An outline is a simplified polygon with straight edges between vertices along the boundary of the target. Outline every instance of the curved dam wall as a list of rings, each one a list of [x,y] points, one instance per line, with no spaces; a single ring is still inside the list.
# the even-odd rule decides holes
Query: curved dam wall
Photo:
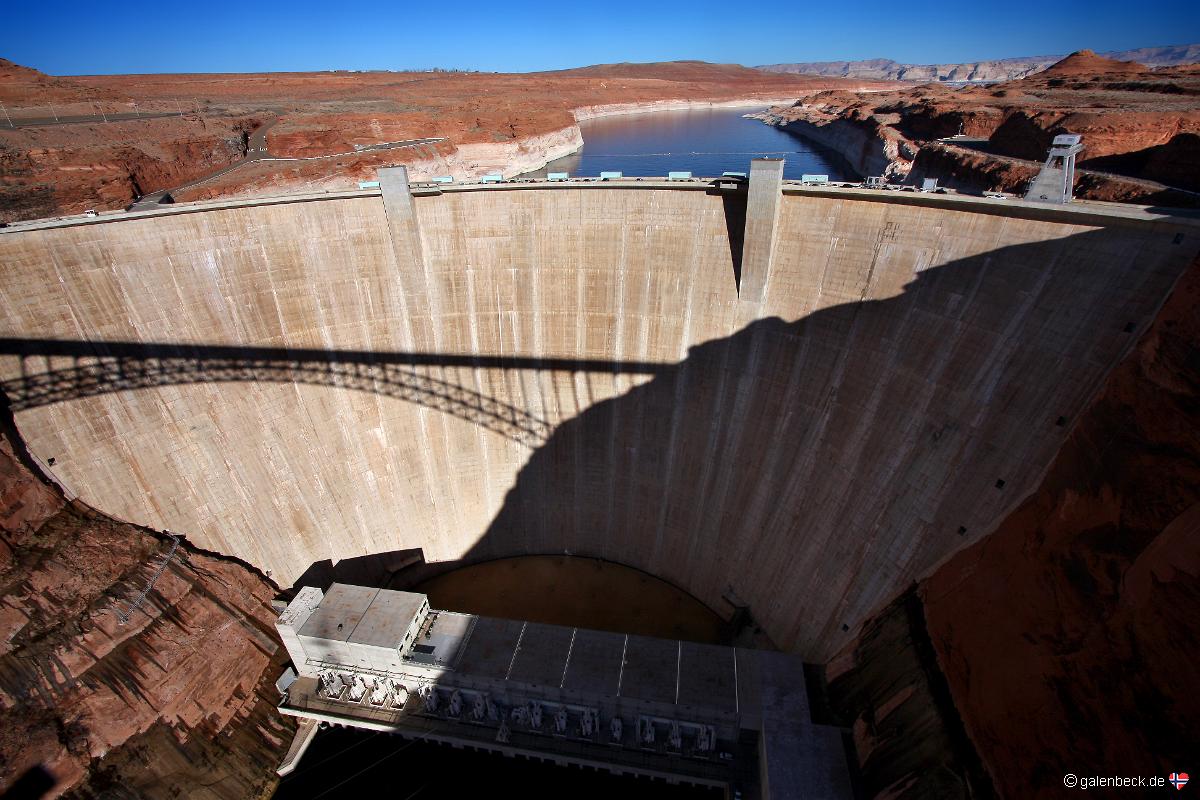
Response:
[[[286,585],[315,563],[420,547],[430,562],[563,552],[611,559],[671,580],[722,613],[742,602],[778,644],[814,660],[826,657],[882,602],[955,551],[985,534],[1033,488],[1099,383],[1151,319],[1200,242],[1196,223],[1142,212],[1076,211],[848,191],[782,193],[767,273],[740,276],[745,196],[711,193],[700,186],[602,185],[448,191],[412,198],[402,218],[375,193],[221,204],[0,233],[0,378],[31,450],[88,503],[131,521],[183,532],[197,545],[244,558]]]

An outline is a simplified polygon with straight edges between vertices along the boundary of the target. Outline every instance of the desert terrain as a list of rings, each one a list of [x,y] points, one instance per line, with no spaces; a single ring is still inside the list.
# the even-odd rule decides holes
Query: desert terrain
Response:
[[[886,88],[891,83],[766,73],[745,67],[694,62],[603,65],[563,71],[521,74],[446,72],[355,72],[54,77],[0,60],[0,97],[15,127],[0,129],[0,222],[124,207],[143,196],[193,183],[227,166],[241,166],[172,194],[175,201],[346,188],[374,179],[377,168],[406,163],[416,179],[451,173],[460,179],[496,172],[509,176],[537,168],[582,146],[576,119],[650,107],[672,108],[741,101],[781,102],[832,89]],[[71,116],[86,121],[56,125]]]
[[[839,150],[861,173],[918,183],[928,176],[959,190],[1021,192],[1039,168],[1056,133],[1081,133],[1085,148],[1079,166],[1076,196],[1099,200],[1182,206],[1196,206],[1200,189],[1200,67],[1192,65],[1153,70],[1139,63],[1115,61],[1083,50],[1032,76],[995,85],[954,88],[935,83],[871,94],[831,91],[762,114],[760,118]]]

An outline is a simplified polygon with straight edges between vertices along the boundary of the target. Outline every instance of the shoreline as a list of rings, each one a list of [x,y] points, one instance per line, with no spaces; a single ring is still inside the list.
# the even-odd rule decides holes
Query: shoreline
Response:
[[[739,98],[731,100],[699,100],[679,99],[585,106],[571,110],[576,123],[560,131],[574,130],[579,132],[579,145],[573,149],[550,156],[540,163],[528,162],[519,162],[512,172],[513,176],[531,175],[547,168],[551,162],[579,152],[584,145],[580,123],[602,118],[662,112],[723,109],[735,110],[765,108],[764,112],[781,105],[791,105],[814,91],[799,96],[755,98]],[[505,177],[510,177],[509,170],[504,170]]]
[[[677,99],[576,107],[572,112],[577,122],[581,122],[606,117],[658,112],[663,111],[685,111],[703,109],[726,109],[769,107],[794,103],[804,95],[785,98],[743,98],[732,100],[697,100]]]
[[[524,138],[515,143],[518,149],[526,152],[534,157],[522,159],[518,157],[511,159],[499,170],[506,178],[538,172],[554,161],[579,152],[584,146],[580,123],[601,118],[672,111],[678,111],[772,107],[797,102],[798,98],[742,98],[731,100],[698,100],[678,99],[575,107],[571,112],[575,120],[574,124],[552,132]],[[539,139],[553,141],[543,152],[536,155]],[[486,171],[473,174],[468,170],[467,179],[480,177]],[[455,154],[473,146],[462,145]]]
[[[740,97],[729,99],[694,99],[676,98],[637,102],[580,106],[570,110],[573,122],[560,128],[501,142],[474,142],[455,146],[451,152],[439,152],[437,148],[423,146],[407,159],[396,160],[393,164],[406,166],[413,181],[426,181],[441,175],[451,175],[458,181],[472,181],[489,174],[500,174],[506,179],[538,172],[557,160],[580,152],[584,146],[580,123],[600,118],[671,111],[726,109],[759,110],[763,115],[780,106],[789,106],[820,90],[815,89],[787,96]],[[320,191],[339,191],[354,188],[360,180],[371,180],[365,170],[375,171],[376,166],[321,175],[289,176],[282,173],[257,173],[238,185],[214,186],[205,191],[203,184],[222,176],[212,175],[200,178],[175,198],[179,203],[223,199],[238,199]],[[283,166],[321,160],[333,156],[320,156],[307,159],[262,159],[255,162],[261,169],[273,163]],[[343,158],[353,158],[355,154],[336,154]]]

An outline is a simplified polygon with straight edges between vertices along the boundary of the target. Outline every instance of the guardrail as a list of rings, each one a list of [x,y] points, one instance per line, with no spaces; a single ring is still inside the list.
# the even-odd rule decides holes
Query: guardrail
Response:
[[[748,179],[743,173],[727,172],[720,176],[698,176],[686,171],[672,171],[664,176],[625,176],[620,173],[603,173],[598,176],[571,176],[566,173],[550,173],[545,177],[518,177],[504,178],[493,173],[476,179],[458,180],[445,180],[448,176],[409,182],[414,190],[440,190],[467,187],[594,183],[617,184],[640,183],[703,184],[745,184]],[[787,187],[826,188],[867,188],[885,191],[932,192],[943,194],[957,194],[955,190],[944,187],[932,189],[911,185],[880,182],[828,180],[828,176],[805,175],[800,179],[783,179],[782,184]],[[360,188],[376,188],[377,182],[362,182]]]

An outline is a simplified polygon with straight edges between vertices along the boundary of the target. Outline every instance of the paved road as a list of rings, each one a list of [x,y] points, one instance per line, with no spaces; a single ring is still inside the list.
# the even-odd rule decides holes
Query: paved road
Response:
[[[121,112],[102,115],[68,116],[31,118],[11,118],[11,124],[7,124],[5,120],[0,119],[0,127],[18,128],[90,123],[100,123],[118,121],[162,118],[182,116],[177,112]]]
[[[269,152],[267,137],[268,130],[277,123],[279,119],[273,119],[263,124],[250,135],[247,145],[247,152],[243,159],[214,171],[182,185],[152,193],[139,198],[135,206],[144,208],[159,203],[165,195],[183,191],[235,170],[249,163],[261,161],[308,161],[356,155],[365,153],[407,147],[411,147],[443,141],[445,137],[437,137],[399,141],[367,146],[351,152],[308,157],[294,157],[272,156]]]
[[[240,160],[182,185],[157,191],[139,198],[135,205],[140,207],[149,206],[159,203],[165,195],[183,190],[232,171],[248,163],[260,160],[267,157],[267,146],[266,135],[268,130],[279,121],[277,119],[268,121],[252,132],[248,140],[246,155]]]

